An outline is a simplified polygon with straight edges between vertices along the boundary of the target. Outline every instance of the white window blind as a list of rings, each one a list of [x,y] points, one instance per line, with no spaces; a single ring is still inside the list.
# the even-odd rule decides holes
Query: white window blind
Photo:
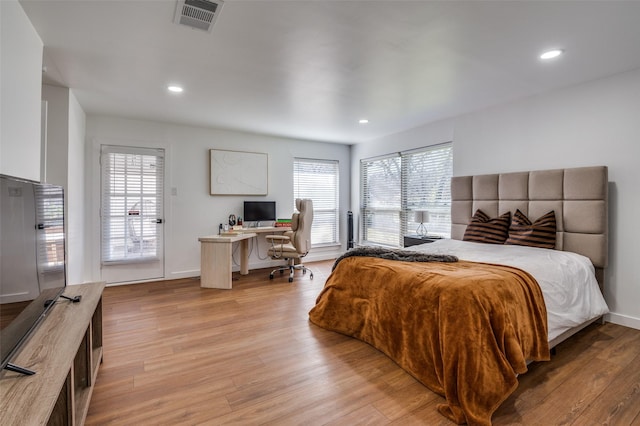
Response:
[[[452,173],[452,143],[447,143],[377,158],[361,161],[361,241],[367,243],[395,246],[402,246],[402,235],[414,233],[418,225],[414,220],[414,211],[419,210],[429,211],[430,221],[425,224],[429,234],[450,237],[450,207],[451,203],[450,184]]]
[[[400,215],[402,209],[401,188],[401,159],[399,154],[378,159],[361,161],[361,219],[362,229],[361,238],[363,242],[394,246],[399,245],[399,238],[401,234]]]
[[[403,222],[402,235],[409,234],[415,234],[419,224],[414,221],[414,211],[419,210],[427,211],[429,215],[429,222],[425,224],[428,234],[449,237],[451,225],[451,194],[450,190],[453,160],[452,144],[448,143],[424,149],[402,153],[402,171],[403,193],[406,194],[403,209],[406,218]]]
[[[307,198],[313,200],[313,211],[314,215],[311,233],[312,246],[335,244],[339,243],[339,166],[338,161],[294,158],[294,198]]]
[[[101,151],[102,185],[101,221],[102,225],[102,262],[135,262],[157,259],[161,244],[158,223],[163,219],[163,201],[164,149],[133,148],[112,146],[103,146]]]
[[[35,186],[36,214],[36,219],[38,231],[37,250],[39,271],[43,273],[54,272],[59,272],[64,270],[65,253],[64,214],[64,201],[63,190],[59,187],[45,184]]]

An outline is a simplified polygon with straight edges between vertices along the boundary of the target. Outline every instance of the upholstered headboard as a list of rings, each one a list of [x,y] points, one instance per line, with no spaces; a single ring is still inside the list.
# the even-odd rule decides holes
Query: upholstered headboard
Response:
[[[557,225],[556,249],[578,253],[590,258],[597,270],[598,281],[602,283],[603,270],[608,264],[608,170],[606,166],[551,170],[454,177],[451,184],[452,200],[452,224],[451,235],[453,239],[461,240],[470,219],[477,209],[481,209],[491,217],[496,217],[507,211],[515,212],[518,208],[533,221],[551,210],[555,210]]]

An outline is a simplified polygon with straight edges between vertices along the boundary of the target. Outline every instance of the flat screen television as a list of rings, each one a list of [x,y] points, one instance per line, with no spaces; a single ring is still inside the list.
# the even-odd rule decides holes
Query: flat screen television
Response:
[[[244,201],[244,205],[243,220],[246,222],[275,221],[276,219],[276,205],[275,201]]]
[[[64,196],[63,187],[0,175],[0,341],[1,369],[5,368],[26,373],[10,362],[30,334],[44,317],[55,301],[65,289],[66,281]]]

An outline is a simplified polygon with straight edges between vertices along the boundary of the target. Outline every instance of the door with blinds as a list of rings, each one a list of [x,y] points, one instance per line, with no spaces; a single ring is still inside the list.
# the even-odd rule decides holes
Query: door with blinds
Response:
[[[64,197],[62,187],[53,185],[42,184],[34,187],[34,192],[36,208],[36,223],[38,284],[41,290],[62,287],[65,283],[65,240],[64,217]]]
[[[102,279],[108,283],[143,281],[164,278],[164,149],[124,147],[103,145],[101,149],[101,271]]]

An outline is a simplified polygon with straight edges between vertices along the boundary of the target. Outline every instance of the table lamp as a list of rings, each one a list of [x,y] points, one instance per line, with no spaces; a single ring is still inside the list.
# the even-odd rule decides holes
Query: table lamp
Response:
[[[430,221],[429,211],[419,210],[414,212],[414,221],[419,224],[416,230],[416,233],[421,236],[427,236],[427,229],[424,223]]]

